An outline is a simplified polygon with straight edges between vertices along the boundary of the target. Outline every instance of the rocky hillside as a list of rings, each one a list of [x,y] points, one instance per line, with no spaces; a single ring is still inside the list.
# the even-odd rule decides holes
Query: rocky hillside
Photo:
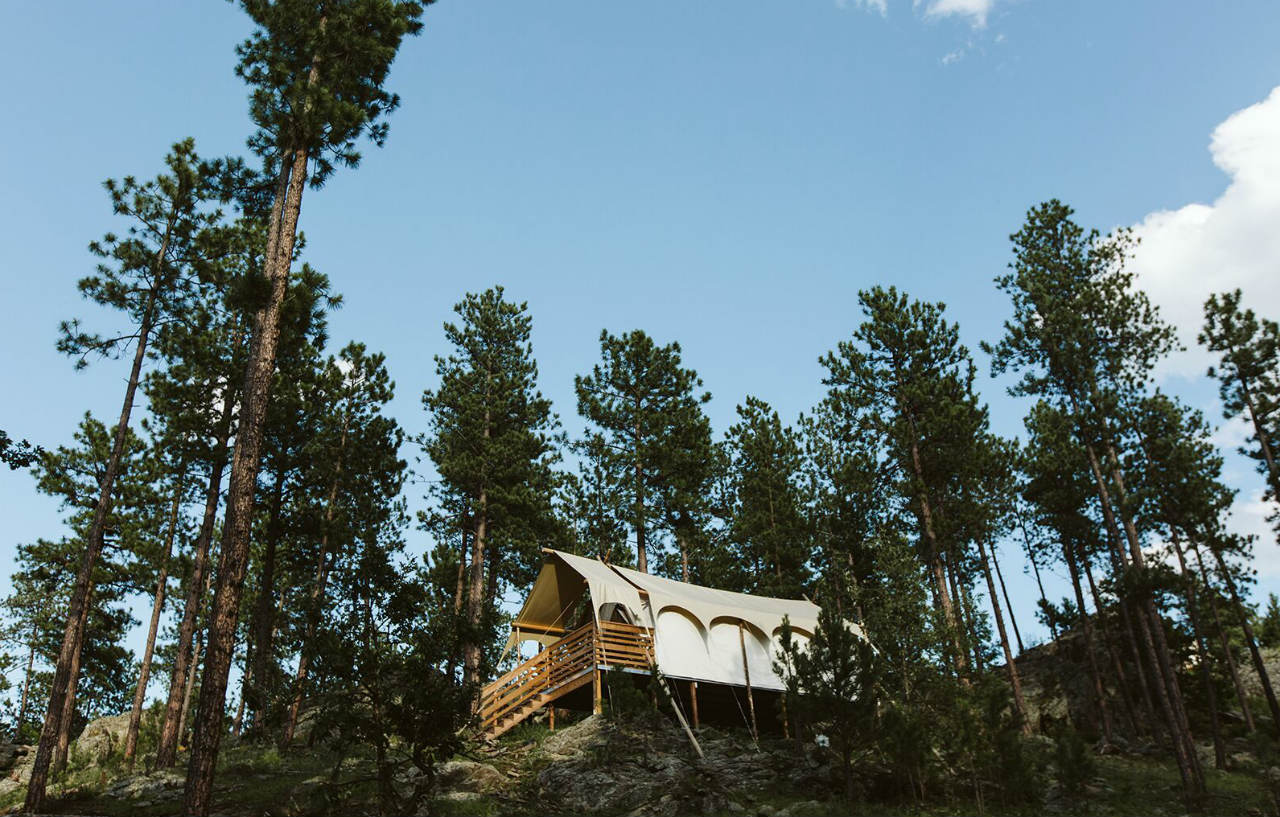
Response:
[[[661,717],[619,724],[602,717],[587,717],[553,732],[538,722],[524,725],[495,743],[481,743],[439,767],[433,795],[418,805],[417,814],[468,815],[681,815],[685,814],[814,815],[862,813],[973,814],[980,805],[955,795],[922,805],[876,800],[868,787],[866,802],[848,804],[838,799],[838,774],[829,751],[813,743],[763,739],[757,746],[744,731],[699,730],[705,760],[698,760],[682,730]],[[217,814],[235,815],[376,814],[369,762],[354,746],[344,757],[330,751],[298,749],[282,756],[272,748],[232,744],[224,753],[215,802]],[[180,772],[122,774],[119,765],[120,718],[93,722],[76,743],[71,773],[54,788],[56,808],[66,814],[163,815],[179,813],[183,780]],[[1175,770],[1154,753],[1108,754],[1097,758],[1096,773],[1081,797],[1069,798],[1060,793],[1052,760],[1052,742],[1036,737],[1028,746],[1044,758],[1043,800],[1034,810],[1054,814],[1184,814]],[[1275,814],[1280,768],[1210,773],[1211,796],[1203,813],[1252,815]],[[0,753],[0,759],[11,759],[0,807],[17,812],[29,759],[10,746]],[[400,781],[407,792],[415,781],[406,777]],[[986,813],[1001,813],[999,807],[986,803]]]

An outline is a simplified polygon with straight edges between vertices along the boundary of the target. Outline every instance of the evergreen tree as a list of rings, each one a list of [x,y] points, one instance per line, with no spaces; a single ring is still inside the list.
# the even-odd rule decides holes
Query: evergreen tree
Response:
[[[846,801],[854,800],[855,782],[852,760],[855,748],[878,732],[881,660],[867,640],[847,626],[832,599],[820,606],[818,625],[813,637],[802,646],[796,641],[788,620],[784,618],[780,639],[780,654],[775,666],[786,686],[788,700],[801,709],[806,720],[823,722],[834,741],[840,757]]]
[[[866,317],[850,341],[843,341],[822,359],[832,403],[849,416],[859,431],[881,439],[887,459],[885,465],[893,469],[896,486],[916,516],[923,563],[932,579],[930,588],[952,642],[951,661],[957,672],[964,674],[967,666],[966,625],[960,589],[965,568],[959,540],[948,536],[952,522],[943,510],[971,447],[985,420],[985,409],[980,409],[970,390],[974,372],[967,350],[959,344],[957,327],[944,320],[942,305],[912,301],[894,288],[860,292],[859,299]]]
[[[679,343],[659,346],[641,329],[617,337],[604,330],[600,336],[602,361],[587,375],[574,377],[579,414],[592,425],[601,467],[627,509],[627,521],[636,538],[636,567],[642,572],[649,572],[650,551],[659,552],[649,541],[664,521],[664,509],[677,509],[691,515],[696,497],[707,481],[711,447],[709,422],[700,407],[711,399],[708,392],[699,393],[702,383],[694,370],[683,368]],[[688,562],[688,542],[676,531],[682,574]]]
[[[1259,642],[1268,647],[1280,646],[1280,602],[1275,593],[1269,593],[1266,609],[1258,628]]]
[[[297,662],[292,681],[292,694],[280,744],[290,746],[308,689],[309,669],[318,648],[317,634],[329,597],[328,583],[335,564],[341,564],[356,544],[362,528],[384,526],[399,518],[398,497],[404,483],[406,464],[398,457],[403,434],[398,424],[383,412],[393,398],[395,385],[387,371],[383,354],[369,353],[362,343],[350,343],[328,365],[333,393],[312,431],[308,480],[321,491],[322,500],[312,503],[312,518],[300,545],[314,540],[314,547],[299,546],[294,558],[304,579],[295,592],[305,598],[296,647]]]
[[[440,386],[423,394],[423,404],[430,417],[430,431],[420,441],[441,477],[441,491],[464,502],[460,510],[470,522],[466,598],[466,635],[463,640],[465,681],[472,685],[481,679],[483,646],[490,641],[499,584],[503,578],[527,575],[540,560],[537,549],[540,531],[545,537],[553,524],[552,504],[556,483],[552,467],[557,455],[557,423],[548,400],[537,391],[537,369],[530,342],[532,321],[525,304],[506,301],[501,286],[478,294],[469,294],[455,308],[461,324],[446,323],[445,334],[454,350],[449,356],[435,358]]]
[[[247,562],[261,441],[275,365],[282,309],[295,250],[304,186],[322,184],[339,164],[355,167],[361,158],[355,146],[362,135],[381,146],[388,133],[386,118],[400,101],[383,87],[403,37],[419,32],[423,3],[392,0],[349,0],[321,5],[295,0],[242,0],[242,6],[258,28],[240,48],[237,71],[253,88],[249,112],[259,129],[249,141],[273,178],[260,301],[255,305],[228,496],[222,551],[185,797],[185,811],[195,815],[207,815],[224,714],[226,683],[235,647],[241,592]]]
[[[802,453],[798,436],[791,428],[783,426],[777,413],[762,400],[749,396],[737,409],[739,420],[727,433],[731,503],[728,510],[729,534],[738,559],[745,563],[750,580],[745,591],[761,595],[798,599],[809,587],[812,555],[808,521],[804,515],[799,482],[802,464]]]
[[[1043,397],[1057,402],[1072,416],[1078,443],[1084,448],[1116,566],[1124,572],[1125,587],[1134,588],[1134,618],[1158,704],[1170,735],[1186,795],[1192,799],[1204,791],[1204,783],[1162,620],[1150,591],[1142,539],[1126,483],[1123,461],[1123,406],[1132,404],[1149,380],[1153,364],[1177,345],[1171,328],[1162,321],[1146,296],[1133,288],[1133,273],[1125,267],[1134,240],[1126,230],[1105,237],[1076,225],[1070,208],[1055,199],[1031,209],[1021,230],[1011,237],[1015,253],[1009,272],[996,278],[998,287],[1010,296],[1015,311],[996,347],[984,346],[992,355],[994,373],[1013,371],[1023,374],[1011,394]]]
[[[1242,292],[1238,289],[1233,292],[1210,296],[1204,306],[1205,324],[1198,341],[1220,356],[1220,365],[1208,369],[1209,376],[1219,381],[1224,416],[1230,420],[1247,414],[1253,429],[1256,449],[1241,451],[1257,460],[1269,486],[1266,495],[1274,501],[1280,501],[1280,465],[1275,447],[1280,414],[1280,326],[1275,321],[1257,317],[1252,309],[1241,309]]]
[[[90,243],[90,251],[102,259],[95,274],[80,280],[79,289],[86,298],[124,314],[128,328],[105,336],[85,332],[78,320],[63,322],[59,350],[77,358],[77,367],[85,366],[90,356],[118,356],[133,347],[132,363],[109,457],[99,485],[97,505],[85,536],[83,553],[70,600],[63,644],[57,661],[42,736],[37,748],[24,809],[35,812],[43,810],[48,771],[57,745],[68,741],[66,707],[90,606],[94,568],[102,550],[106,522],[114,499],[113,490],[126,440],[135,396],[153,331],[160,324],[185,311],[193,283],[201,272],[207,232],[222,216],[209,205],[220,193],[219,185],[229,168],[223,162],[201,162],[190,139],[175,145],[165,161],[169,171],[145,183],[131,177],[105,182],[114,213],[128,220],[128,231],[124,237],[109,233],[100,241]]]

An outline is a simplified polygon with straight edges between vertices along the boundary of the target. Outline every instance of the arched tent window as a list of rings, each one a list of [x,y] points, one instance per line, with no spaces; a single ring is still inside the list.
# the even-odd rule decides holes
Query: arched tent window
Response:
[[[600,621],[630,624],[635,624],[635,617],[633,612],[625,605],[618,602],[607,602],[599,606],[598,615]]]
[[[746,679],[743,663],[743,649],[746,653],[746,665],[750,672],[752,687],[776,688],[780,686],[772,671],[768,637],[757,628],[749,623],[734,618],[718,618],[712,621],[708,639],[710,656],[719,679],[726,683],[745,685]]]
[[[698,679],[712,679],[716,677],[708,653],[706,632],[694,616],[681,608],[668,606],[659,611],[656,620],[655,642],[657,663],[663,673],[675,677],[686,677]]]

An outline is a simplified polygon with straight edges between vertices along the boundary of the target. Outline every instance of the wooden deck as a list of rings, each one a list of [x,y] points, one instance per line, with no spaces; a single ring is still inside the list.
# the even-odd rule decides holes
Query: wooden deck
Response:
[[[652,631],[638,626],[609,622],[593,622],[570,632],[534,657],[522,663],[483,688],[480,694],[478,712],[481,730],[489,737],[497,737],[556,700],[589,684],[593,684],[593,701],[598,712],[601,698],[600,671],[615,669],[648,670],[653,662]]]

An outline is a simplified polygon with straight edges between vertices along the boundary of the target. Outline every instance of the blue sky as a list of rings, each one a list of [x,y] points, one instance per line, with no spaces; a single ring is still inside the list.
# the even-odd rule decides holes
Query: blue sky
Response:
[[[402,97],[387,146],[305,198],[306,259],[329,275],[347,302],[330,320],[336,346],[354,337],[386,353],[400,391],[393,409],[410,433],[425,427],[418,395],[434,382],[431,356],[444,350],[440,325],[462,293],[500,283],[531,306],[543,386],[571,431],[577,431],[571,378],[595,362],[599,331],[643,328],[662,341],[678,340],[714,396],[708,412],[721,432],[746,394],[757,394],[791,419],[821,398],[819,357],[856,326],[858,289],[891,283],[917,297],[944,301],[970,347],[997,337],[1008,307],[991,282],[1009,260],[1008,238],[1032,204],[1056,196],[1076,206],[1081,222],[1105,228],[1135,224],[1145,239],[1138,266],[1156,300],[1191,340],[1207,290],[1241,284],[1275,317],[1280,251],[1280,94],[1280,6],[1273,2],[1099,2],[1092,0],[811,0],[632,4],[443,0],[427,10],[424,35],[405,44],[389,83]],[[105,418],[117,411],[125,367],[105,361],[79,373],[53,349],[58,320],[77,315],[100,327],[113,320],[78,299],[74,281],[92,268],[85,244],[115,226],[99,183],[108,176],[154,175],[169,144],[191,134],[204,155],[241,153],[247,133],[246,90],[232,72],[235,44],[248,33],[247,20],[228,2],[118,2],[10,5],[0,35],[7,126],[0,131],[0,336],[6,362],[0,428],[49,446],[67,442],[86,408]],[[56,503],[34,493],[29,475],[0,472],[0,577],[17,543],[60,533]],[[1220,421],[1215,389],[1200,377],[1206,361],[1192,351],[1169,363],[1161,382]],[[1229,469],[1241,494],[1240,529],[1263,531],[1259,476],[1234,456]],[[1016,434],[1024,407],[991,380],[982,385],[998,432]],[[1026,635],[1034,587],[1010,554],[1007,572]],[[1264,588],[1280,589],[1278,548],[1270,537],[1257,544]],[[1220,433],[1228,446],[1241,432],[1232,425]]]

